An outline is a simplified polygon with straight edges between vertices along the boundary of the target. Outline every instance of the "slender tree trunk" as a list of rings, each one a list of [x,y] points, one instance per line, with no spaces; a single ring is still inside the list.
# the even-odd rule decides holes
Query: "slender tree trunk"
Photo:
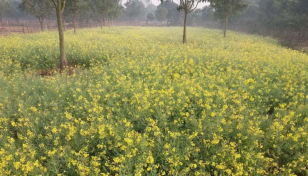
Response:
[[[106,26],[106,22],[104,16],[103,19],[103,25]]]
[[[187,16],[188,14],[185,10],[184,21],[184,25],[183,38],[183,44],[187,43],[186,31],[187,25]]]
[[[60,50],[60,71],[63,71],[67,66],[67,64],[65,52],[64,35],[63,26],[62,17],[62,13],[60,3],[58,3],[58,5],[56,6],[58,6],[56,10],[57,10],[57,16],[58,30],[59,34]]]
[[[227,27],[228,19],[226,16],[224,22],[224,27],[223,31],[224,39],[226,37]]]
[[[43,22],[45,21],[43,19],[39,19],[40,27],[41,27],[41,31],[44,31]]]
[[[148,27],[148,24],[149,20],[147,19],[146,24]]]
[[[77,24],[77,15],[75,11],[73,14],[73,19],[74,17],[73,21],[74,25],[73,23],[74,27],[74,31],[75,35],[77,31],[76,32]]]
[[[103,27],[103,18],[101,18],[101,23],[100,21],[101,30]]]

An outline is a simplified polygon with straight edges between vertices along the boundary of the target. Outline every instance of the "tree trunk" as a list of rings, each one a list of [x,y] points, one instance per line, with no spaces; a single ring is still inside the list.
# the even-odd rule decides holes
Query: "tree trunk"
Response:
[[[184,21],[184,25],[183,38],[183,44],[187,43],[186,33],[187,21],[187,16],[188,14],[185,10]]]
[[[74,27],[74,32],[76,35],[77,21],[77,15],[75,11],[73,14],[73,19],[74,17],[73,21],[74,25],[73,23]]]
[[[148,27],[148,24],[149,20],[147,19],[146,24]]]
[[[103,27],[103,18],[101,18],[101,23],[100,21],[101,30]]]
[[[57,6],[57,16],[58,30],[59,34],[60,50],[60,71],[63,71],[67,66],[67,64],[65,52],[64,35],[63,27],[62,16],[61,3],[58,3]]]
[[[43,22],[43,20],[41,19],[39,19],[40,27],[41,27],[41,31],[44,31]]]
[[[63,27],[63,31],[66,31],[65,18],[61,13],[61,17],[63,21],[62,25]]]
[[[226,37],[227,27],[228,19],[226,16],[224,22],[224,27],[223,31],[224,39]]]

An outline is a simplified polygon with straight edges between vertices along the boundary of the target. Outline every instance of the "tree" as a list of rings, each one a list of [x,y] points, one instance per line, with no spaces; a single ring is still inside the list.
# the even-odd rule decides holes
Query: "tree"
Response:
[[[117,19],[122,13],[124,8],[121,4],[117,4],[119,5],[115,6],[112,8],[111,9],[107,15],[108,15],[108,17],[111,21],[111,26],[112,24],[114,19]]]
[[[126,7],[125,11],[128,16],[129,16],[131,21],[135,18],[139,16],[144,12],[145,8],[145,6],[143,2],[139,0],[130,0],[123,5]]]
[[[16,19],[16,20],[19,24],[19,19],[20,17],[24,17],[24,15],[20,9],[19,10],[20,1],[16,0],[11,0],[9,5],[7,9],[6,15],[7,17],[12,19]]]
[[[154,14],[152,13],[148,13],[147,16],[147,26],[149,21],[153,21],[155,18]]]
[[[188,14],[194,11],[197,7],[200,2],[205,2],[208,0],[179,0],[179,4],[177,8],[180,11],[184,11],[184,22],[183,39],[183,44],[187,43],[186,31],[187,25],[187,18]],[[160,0],[162,4],[165,1],[169,1],[167,0]]]
[[[53,3],[49,0],[22,0],[21,5],[20,3],[20,8],[24,11],[36,17],[38,20],[40,24],[42,32],[44,30],[43,23],[44,25],[44,20],[49,16],[51,15],[51,11],[53,7],[52,4]]]
[[[2,24],[2,19],[3,19],[7,12],[7,10],[9,6],[9,1],[7,0],[0,0],[0,21]]]
[[[157,19],[157,20],[161,22],[161,25],[163,21],[166,20],[167,14],[168,14],[168,10],[165,8],[160,6],[160,8],[159,6],[155,12],[155,16]]]
[[[120,0],[93,0],[93,6],[96,12],[99,14],[101,22],[101,29],[104,24],[105,26],[105,18],[109,16],[109,18],[112,13],[114,15],[116,11],[116,15],[117,14],[120,7]]]
[[[259,17],[260,12],[259,5],[258,5],[256,0],[247,0],[247,7],[242,13],[238,15],[234,18],[233,17],[232,21],[235,21],[239,24],[254,26],[257,24],[256,21]]]
[[[163,7],[168,10],[168,13],[166,17],[167,19],[167,23],[168,25],[171,24],[175,25],[179,23],[181,16],[181,15],[180,11],[177,10],[178,4],[177,4],[171,0],[166,0],[164,3],[160,4],[157,8]]]
[[[89,0],[67,0],[67,4],[66,6],[68,11],[73,15],[73,19],[74,33],[76,33],[77,23],[77,18],[80,12],[86,8],[89,2]]]
[[[150,13],[154,13],[157,8],[158,7],[151,3],[149,4],[145,7],[145,10],[146,14]]]
[[[235,15],[243,11],[247,6],[247,4],[245,0],[210,0],[211,5],[215,10],[215,14],[214,12],[215,17],[216,17],[222,21],[223,21],[224,26],[223,27],[223,36],[226,37],[226,33],[228,21],[230,17]]]
[[[51,0],[54,5],[56,11],[57,17],[58,30],[59,34],[60,52],[60,71],[62,71],[67,67],[67,63],[66,59],[65,50],[64,35],[63,26],[62,15],[65,8],[66,2],[66,0]]]

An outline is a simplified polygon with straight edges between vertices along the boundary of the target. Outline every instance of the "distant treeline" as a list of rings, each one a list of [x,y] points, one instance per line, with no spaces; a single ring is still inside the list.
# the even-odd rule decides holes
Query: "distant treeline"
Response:
[[[167,0],[158,6],[153,5],[150,0],[130,0],[124,3],[120,1],[112,0],[101,1],[97,0],[67,0],[67,7],[64,12],[64,19],[71,22],[86,21],[99,21],[103,25],[105,21],[111,21],[115,20],[122,21],[147,21],[148,24],[175,26],[183,25],[184,13],[177,8],[180,6],[171,0]],[[256,32],[261,28],[277,29],[290,28],[295,29],[308,27],[308,0],[246,0],[246,8],[236,15],[231,16],[229,20],[229,25],[245,28],[249,28]],[[4,20],[36,19],[43,23],[45,19],[55,19],[55,13],[49,0],[43,0],[39,1],[33,0],[0,0],[0,22]],[[206,6],[201,9],[197,9],[188,15],[187,25],[194,25],[205,26],[211,24],[215,24],[217,28],[225,22],[218,15],[214,5]],[[111,5],[114,1],[116,5]]]
[[[246,0],[247,4],[247,8],[240,14],[230,19],[230,23],[235,24],[261,24],[270,27],[308,27],[308,0]],[[104,18],[108,20],[116,18],[120,20],[134,21],[137,20],[145,20],[161,22],[162,21],[169,25],[180,25],[183,23],[182,16],[183,14],[177,10],[178,5],[170,0],[158,6],[153,5],[152,3],[145,3],[149,1],[143,0],[145,1],[130,1],[126,4],[122,4],[118,11],[107,13]],[[23,19],[33,19],[33,15],[29,14],[26,9],[21,8],[21,0],[0,0],[0,21],[6,19],[14,20]],[[210,6],[206,6],[202,9],[197,9],[189,15],[188,24],[191,25],[198,23],[199,24],[203,22],[213,21],[217,21],[214,14],[214,9]],[[78,16],[78,20],[100,20],[100,16],[95,8],[95,1],[89,0],[88,8],[83,8]],[[47,19],[55,19],[55,15],[48,12]],[[67,20],[71,19],[73,15],[67,12],[66,11]]]

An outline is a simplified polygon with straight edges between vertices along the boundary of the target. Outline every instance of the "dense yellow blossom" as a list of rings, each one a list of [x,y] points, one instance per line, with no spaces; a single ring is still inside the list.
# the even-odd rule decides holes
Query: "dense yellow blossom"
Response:
[[[181,44],[181,28],[114,27],[109,29],[90,29],[80,30],[77,35],[70,31],[66,32],[66,50],[69,63],[76,66],[74,74],[69,75],[52,70],[58,66],[58,40],[56,32],[45,32],[27,35],[13,35],[0,38],[0,175],[308,175],[308,55],[282,47],[273,39],[234,33],[222,40],[220,31],[197,28],[191,28],[188,33],[190,41],[185,45]],[[51,68],[52,76],[46,77],[39,76],[38,72]]]

